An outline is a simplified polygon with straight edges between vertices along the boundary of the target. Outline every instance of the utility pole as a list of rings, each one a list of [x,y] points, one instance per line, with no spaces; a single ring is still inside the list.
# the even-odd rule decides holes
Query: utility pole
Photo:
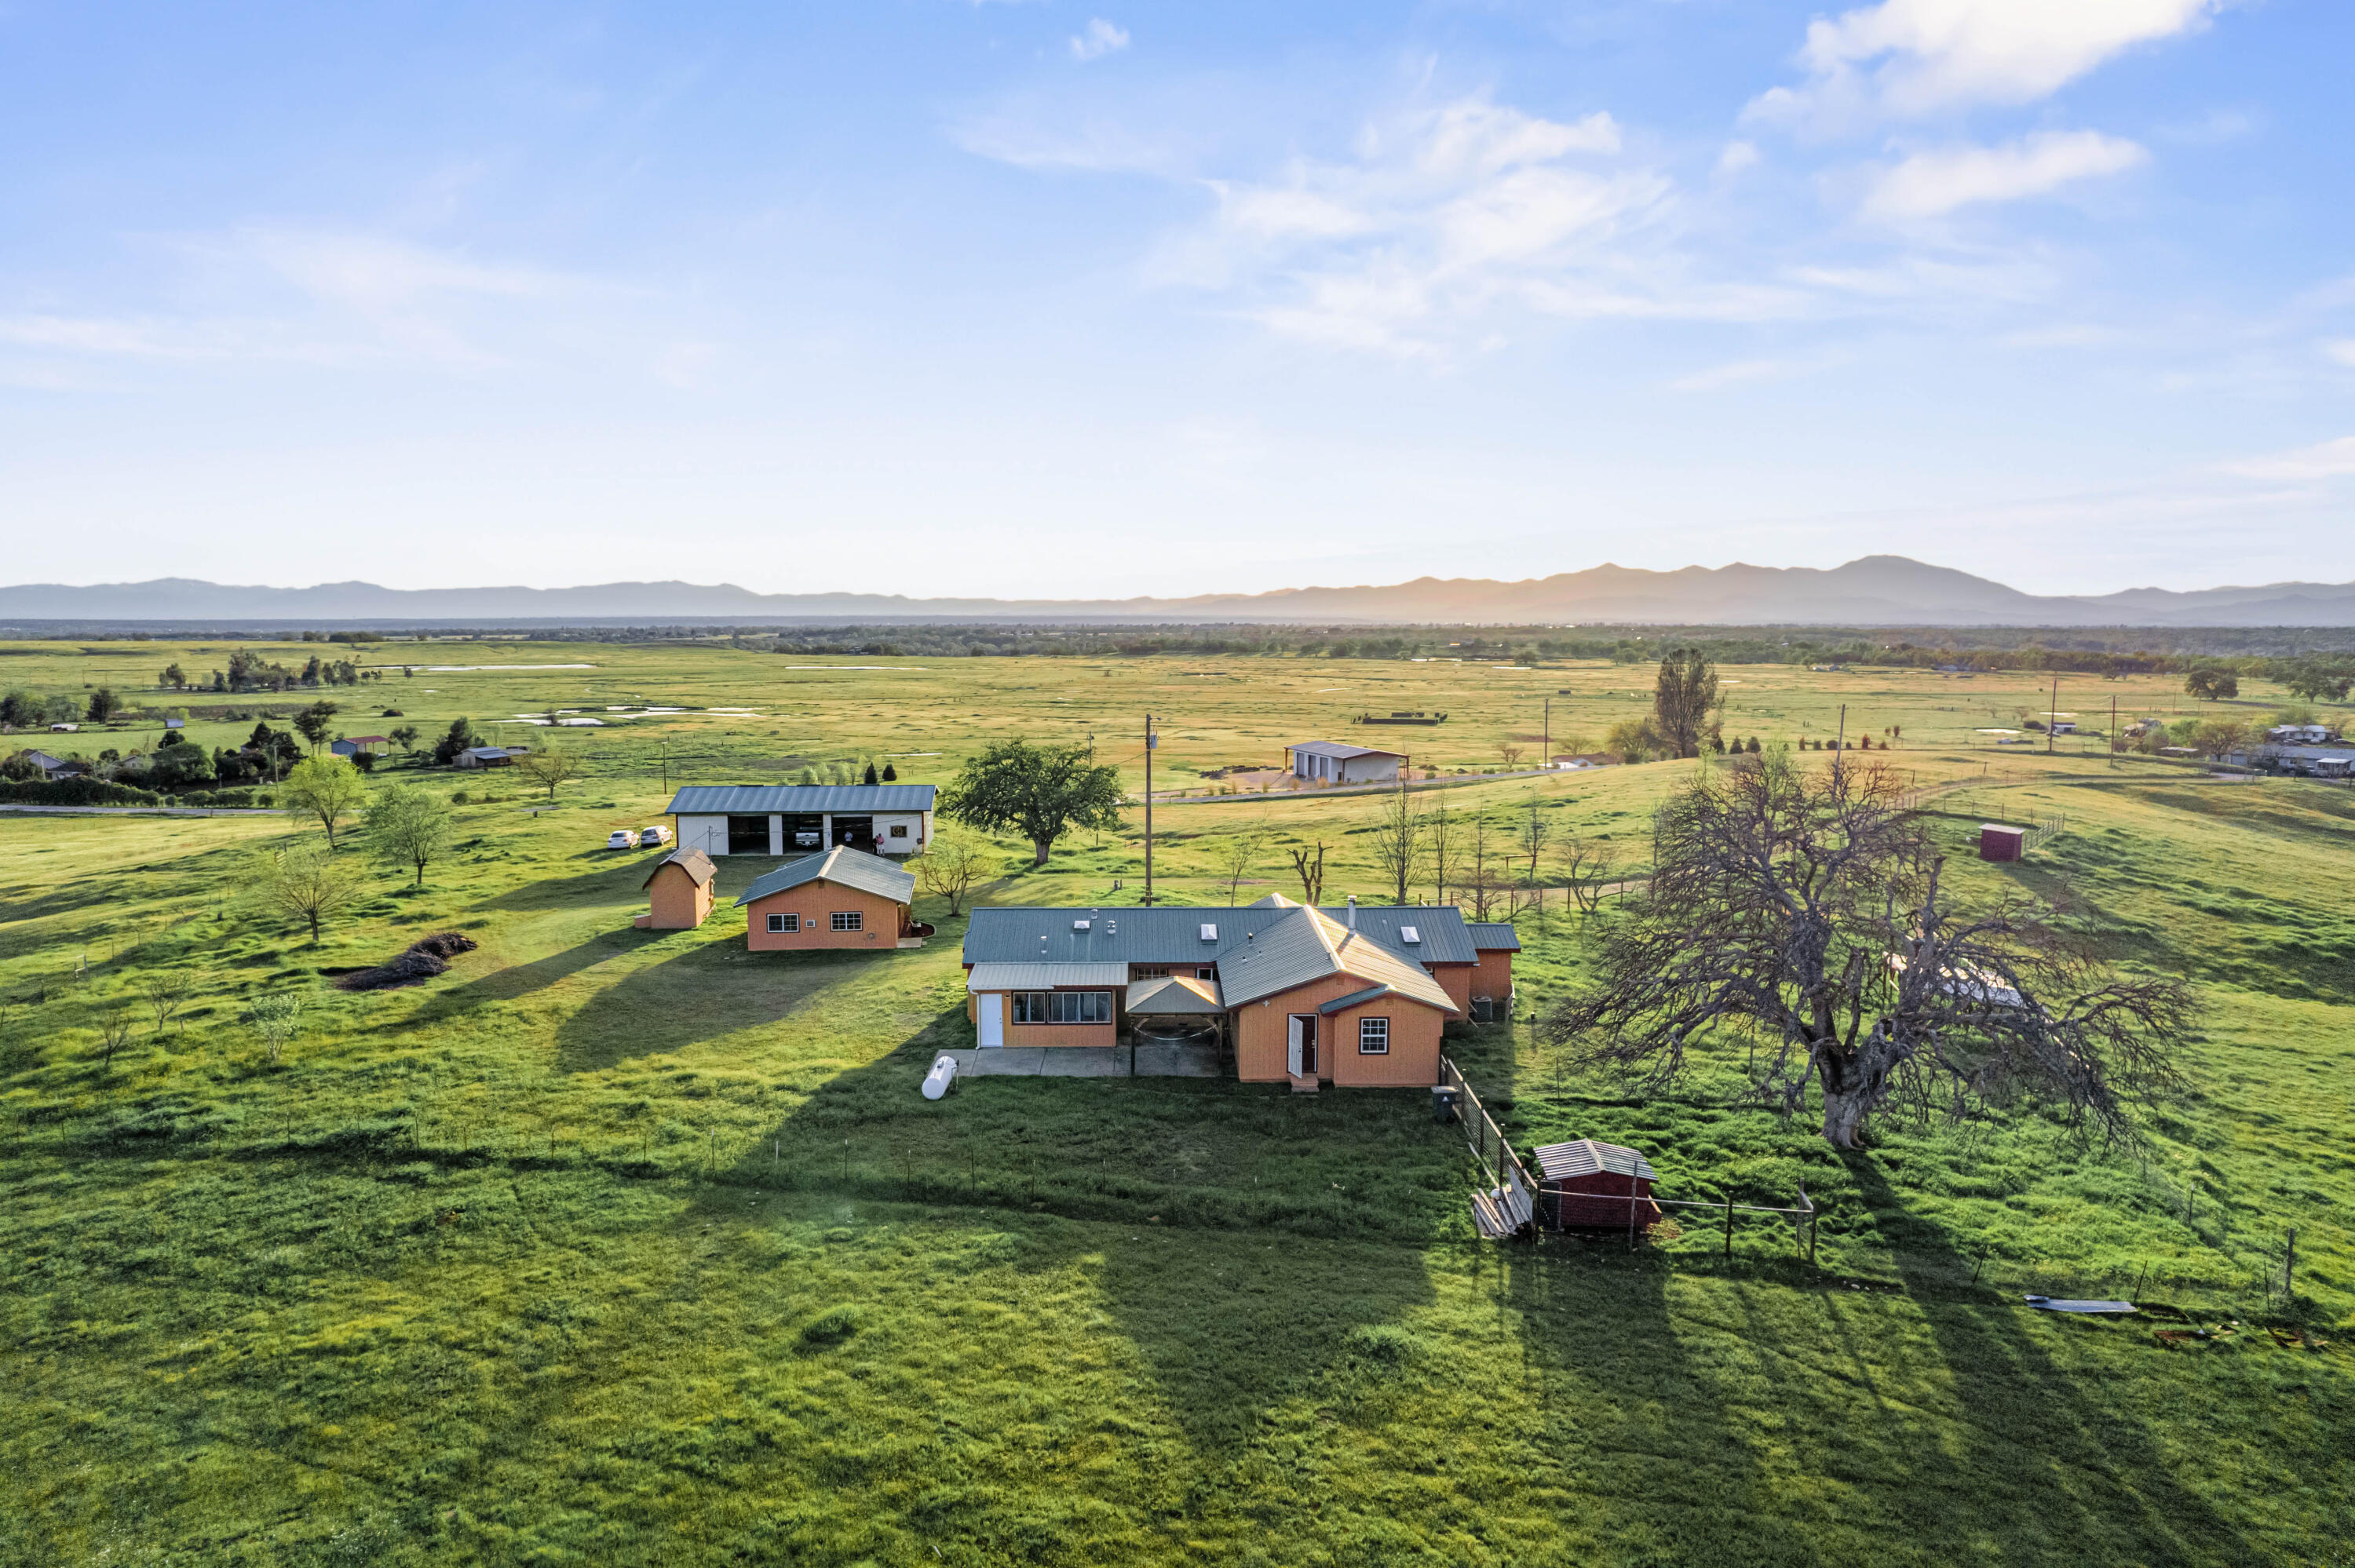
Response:
[[[2054,726],[2057,722],[2057,692],[2058,681],[2056,673],[2051,684],[2051,696],[2049,704],[2046,731],[2048,742],[2048,756],[2052,755],[2055,748],[2055,737]]]
[[[1551,765],[1550,738],[1550,696],[1545,697],[1542,748],[1540,765],[1542,769],[1550,770]]]
[[[2115,758],[2122,748],[2117,722],[2117,697],[2114,691],[2111,701],[2112,713],[2108,734],[2109,749],[2112,757],[2112,766],[2115,767]]]
[[[1148,713],[1146,716],[1145,862],[1145,890],[1142,902],[1148,907],[1153,904],[1153,786],[1152,772],[1153,754],[1158,741],[1153,731],[1153,716]]]

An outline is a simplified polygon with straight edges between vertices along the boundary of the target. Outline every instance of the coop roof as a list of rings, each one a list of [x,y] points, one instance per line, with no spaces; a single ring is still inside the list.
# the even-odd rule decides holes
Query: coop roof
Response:
[[[715,863],[701,849],[681,847],[656,863],[642,886],[649,886],[666,867],[676,865],[686,873],[698,886],[709,885],[716,873]]]
[[[753,881],[736,903],[739,906],[811,882],[819,881],[868,892],[901,905],[912,901],[916,877],[888,860],[840,844],[823,853],[792,861]]]
[[[1631,1149],[1588,1139],[1539,1147],[1532,1152],[1545,1181],[1564,1181],[1607,1172],[1648,1181],[1657,1180],[1656,1172],[1642,1155]]]
[[[782,785],[688,786],[680,788],[666,810],[672,814],[857,813],[881,811],[929,811],[934,809],[937,786],[897,783],[874,785],[815,786]]]

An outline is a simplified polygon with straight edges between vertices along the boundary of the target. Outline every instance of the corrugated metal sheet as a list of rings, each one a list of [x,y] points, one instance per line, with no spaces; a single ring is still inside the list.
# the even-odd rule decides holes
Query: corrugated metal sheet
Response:
[[[974,964],[968,978],[968,991],[986,992],[1095,986],[1120,987],[1127,984],[1127,966],[1124,963],[1089,962],[992,962]]]
[[[1388,984],[1380,984],[1322,1003],[1318,1009],[1319,1013],[1328,1015],[1377,999],[1391,992]]]
[[[1133,982],[1127,988],[1124,1009],[1131,1013],[1153,1015],[1209,1015],[1227,1011],[1218,983],[1187,977],[1164,977]]]
[[[1606,1171],[1649,1181],[1657,1180],[1656,1173],[1642,1155],[1633,1150],[1592,1139],[1584,1139],[1540,1147],[1532,1152],[1546,1181],[1568,1180]]]
[[[671,814],[866,813],[879,811],[933,810],[937,786],[893,783],[886,785],[826,786],[764,785],[761,786],[686,786],[678,789],[666,810]]]
[[[1287,748],[1295,753],[1321,757],[1339,760],[1346,760],[1366,756],[1402,757],[1406,754],[1378,748],[1329,741],[1312,741],[1294,744]]]
[[[655,864],[643,886],[649,886],[664,867],[675,864],[682,867],[698,885],[709,885],[716,873],[716,868],[711,859],[699,849],[683,848],[675,851]]]
[[[1519,951],[1521,947],[1516,928],[1508,922],[1465,922],[1465,927],[1476,949],[1483,951],[1500,950]]]
[[[1111,961],[1156,964],[1222,963],[1244,951],[1248,939],[1301,906],[1272,898],[1246,907],[984,906],[974,910],[963,948],[964,961]],[[1458,908],[1452,906],[1360,906],[1357,916],[1360,933],[1414,964],[1474,963],[1479,957]],[[1423,940],[1410,947],[1398,933],[1403,925],[1416,926]],[[1347,924],[1347,908],[1324,910],[1327,917]],[[1217,927],[1217,938],[1204,941],[1199,932],[1204,924]],[[1072,930],[1074,919],[1089,919],[1089,931]]]
[[[865,891],[903,905],[912,901],[916,877],[887,860],[843,845],[791,862],[756,879],[736,902],[738,906],[813,881],[821,881]]]
[[[1402,958],[1361,932],[1351,932],[1319,911],[1303,908],[1290,911],[1262,931],[1248,951],[1220,963],[1220,977],[1229,1006],[1240,1005],[1339,973],[1386,986],[1403,995],[1451,1012],[1458,1011],[1444,991],[1420,965]]]

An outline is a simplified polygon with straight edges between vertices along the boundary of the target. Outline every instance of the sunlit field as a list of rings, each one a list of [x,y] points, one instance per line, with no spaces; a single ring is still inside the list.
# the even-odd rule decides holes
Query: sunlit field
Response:
[[[249,853],[306,831],[284,817],[0,816],[0,1563],[2066,1563],[2348,1562],[2355,1531],[2355,791],[2313,781],[2229,782],[2079,736],[1998,749],[1988,734],[2054,706],[2089,726],[2194,708],[2169,680],[2004,675],[1726,666],[1729,736],[1869,738],[1919,783],[1966,781],[1923,807],[1966,889],[2061,892],[2117,963],[2190,977],[2208,1007],[2181,1098],[2147,1109],[2135,1146],[2090,1145],[2026,1113],[1955,1128],[1883,1122],[1861,1158],[1742,1101],[1733,1045],[1663,1098],[1574,1073],[1527,1022],[1579,982],[1597,926],[1560,891],[1561,845],[1607,847],[1615,879],[1646,870],[1650,810],[1695,762],[1497,779],[1648,710],[1650,669],[1267,658],[814,659],[711,647],[451,641],[336,650],[413,673],[282,697],[158,693],[155,671],[224,664],[221,644],[12,645],[0,683],[182,708],[208,748],[325,694],[347,735],[469,719],[492,740],[581,747],[588,768],[551,800],[519,776],[384,764],[372,779],[465,793],[454,842],[414,890],[395,868],[317,946],[241,895]],[[769,861],[724,861],[719,914],[692,933],[632,929],[653,855],[602,848],[610,829],[654,822],[677,783],[775,782],[869,762],[933,784],[995,739],[1090,743],[1140,791],[1149,712],[1157,789],[1221,788],[1206,770],[1280,763],[1285,742],[1328,737],[1402,749],[1442,777],[1421,794],[1513,854],[1532,819],[1544,824],[1514,1022],[1454,1031],[1449,1046],[1520,1145],[1592,1135],[1643,1149],[1670,1197],[1827,1204],[1814,1263],[1780,1221],[1688,1219],[1648,1243],[1474,1241],[1465,1149],[1417,1091],[1319,1094],[1206,1080],[983,1078],[932,1103],[916,1087],[934,1051],[968,1043],[954,919],[921,951],[748,955],[734,896]],[[1156,804],[1156,893],[1193,903],[1301,893],[1287,850],[1326,844],[1327,897],[1388,898],[1368,837],[1380,798],[1305,793]],[[1004,842],[982,900],[1097,906],[1142,891],[1142,810],[1122,831],[1067,837],[1044,869]],[[330,982],[445,928],[480,943],[425,985],[357,994]],[[2130,1295],[2177,1316],[2059,1320],[2019,1303],[2029,1290]],[[2066,821],[2025,863],[1971,859],[1979,821]],[[304,1027],[274,1065],[241,1015],[257,997],[302,995]],[[196,977],[190,1005],[155,1028],[143,982],[173,969]],[[50,738],[89,752],[152,746],[153,721]],[[1446,712],[1436,727],[1353,727],[1393,710]],[[607,722],[559,734],[523,721],[567,709]],[[1264,846],[1236,880],[1226,848],[1262,832]],[[2261,718],[2277,699],[2250,682],[2234,714]]]

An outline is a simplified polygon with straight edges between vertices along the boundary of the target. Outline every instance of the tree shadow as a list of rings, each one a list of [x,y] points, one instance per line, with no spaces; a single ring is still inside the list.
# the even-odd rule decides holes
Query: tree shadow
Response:
[[[1991,1542],[2041,1542],[2043,1555],[2056,1562],[2253,1562],[2271,1558],[2175,1479],[2172,1459],[2127,1404],[2141,1380],[2106,1381],[2069,1361],[2056,1337],[2073,1334],[2139,1334],[2137,1327],[2067,1319],[2030,1323],[2024,1308],[1955,1289],[1970,1267],[1934,1224],[1914,1220],[1870,1160],[1849,1161],[1866,1200],[1877,1213],[1904,1215],[1895,1264],[1945,1370],[1966,1448],[1913,1483],[1944,1496],[1944,1512],[1957,1531]]]
[[[673,1054],[732,1033],[783,1023],[828,991],[868,974],[890,955],[852,950],[754,954],[734,940],[694,940],[668,959],[635,969],[573,1012],[556,1030],[557,1059],[559,1071],[597,1072],[633,1058]],[[650,942],[682,934],[648,931],[634,933]],[[757,984],[746,984],[746,966],[757,966]]]
[[[538,910],[566,905],[594,905],[642,898],[644,883],[659,861],[651,854],[642,861],[636,858],[600,865],[597,869],[572,876],[538,880],[512,887],[479,904],[476,907],[511,911]]]

